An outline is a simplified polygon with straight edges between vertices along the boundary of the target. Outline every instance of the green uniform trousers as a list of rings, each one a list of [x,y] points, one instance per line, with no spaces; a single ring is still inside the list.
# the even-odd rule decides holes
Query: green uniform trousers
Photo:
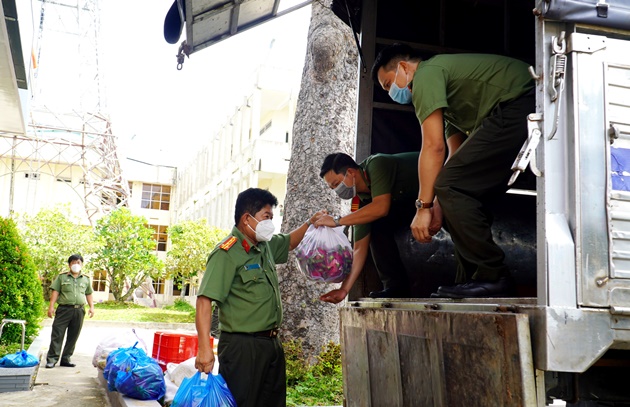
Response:
[[[435,191],[443,211],[445,224],[454,244],[457,263],[456,284],[470,280],[495,280],[510,273],[504,262],[505,253],[493,240],[491,229],[493,219],[491,208],[493,204],[508,188],[507,183],[512,173],[511,167],[515,159],[527,137],[527,115],[535,111],[535,95],[532,91],[514,100],[499,104],[482,123],[481,127],[466,140],[449,160],[440,172],[435,182]]]
[[[274,338],[263,337],[246,334],[221,332],[218,347],[219,372],[225,380],[236,401],[237,407],[286,407],[286,372],[284,350],[278,337]]]
[[[47,363],[58,363],[60,352],[62,362],[70,362],[70,359],[74,352],[75,346],[82,328],[83,321],[85,316],[85,307],[76,308],[69,306],[59,305],[56,310],[52,328],[51,340],[47,356]],[[65,345],[61,354],[61,347],[67,330],[67,335]]]
[[[380,279],[383,285],[383,289],[410,289],[410,284],[395,237],[399,235],[407,233],[416,211],[414,204],[415,200],[410,201],[396,202],[392,202],[388,215],[371,223],[370,242],[370,251]]]

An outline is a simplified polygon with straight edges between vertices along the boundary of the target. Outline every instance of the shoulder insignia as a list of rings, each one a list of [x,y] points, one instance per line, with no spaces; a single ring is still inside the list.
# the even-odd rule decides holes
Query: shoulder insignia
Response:
[[[357,194],[352,198],[351,205],[351,212],[354,212],[358,210],[359,209],[360,199]]]
[[[237,240],[238,239],[234,236],[231,236],[221,244],[220,245],[219,247],[224,250],[227,251],[232,247]]]

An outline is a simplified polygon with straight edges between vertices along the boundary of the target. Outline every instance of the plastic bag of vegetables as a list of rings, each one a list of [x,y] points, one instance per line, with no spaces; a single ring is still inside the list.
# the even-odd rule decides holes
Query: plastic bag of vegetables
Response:
[[[329,283],[339,283],[349,274],[352,263],[352,247],[347,237],[343,233],[343,227],[332,228],[323,226],[317,228],[311,224],[308,229],[303,239],[295,250],[299,270],[311,280]]]

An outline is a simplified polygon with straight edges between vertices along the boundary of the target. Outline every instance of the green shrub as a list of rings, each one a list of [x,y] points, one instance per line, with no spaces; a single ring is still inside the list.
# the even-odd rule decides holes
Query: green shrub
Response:
[[[0,217],[0,319],[17,319],[26,321],[26,343],[30,343],[37,334],[40,328],[41,317],[41,311],[43,304],[43,295],[41,283],[33,262],[25,245],[19,235],[15,223],[10,219]],[[0,340],[0,344],[13,344],[21,342],[21,326],[17,324],[7,324],[4,328]]]
[[[322,352],[317,357],[317,362],[313,368],[313,373],[317,376],[323,377],[334,375],[341,371],[341,349],[340,345],[330,341],[327,345],[323,347]]]
[[[194,307],[187,301],[181,298],[178,298],[174,300],[174,304],[172,305],[164,306],[163,308],[165,309],[183,312],[195,312],[195,307]]]
[[[287,386],[294,386],[305,378],[310,368],[306,359],[305,359],[301,340],[293,340],[283,343],[285,355],[287,376]]]
[[[341,354],[340,345],[330,341],[315,359],[316,363],[310,367],[304,354],[301,341],[289,341],[284,343],[285,355],[287,369],[287,407],[299,406],[338,405],[343,404],[343,385],[341,363]]]

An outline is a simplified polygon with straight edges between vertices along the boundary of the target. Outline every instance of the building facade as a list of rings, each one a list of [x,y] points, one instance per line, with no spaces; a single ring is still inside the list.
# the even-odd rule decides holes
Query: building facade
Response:
[[[206,218],[210,225],[229,230],[234,226],[234,206],[238,193],[251,187],[267,189],[278,198],[279,206],[275,211],[274,224],[279,232],[283,213],[282,205],[286,195],[286,182],[291,149],[293,123],[299,87],[300,73],[293,70],[263,65],[257,70],[251,91],[216,133],[206,141],[186,166],[178,171],[177,183],[175,219],[179,221]]]

